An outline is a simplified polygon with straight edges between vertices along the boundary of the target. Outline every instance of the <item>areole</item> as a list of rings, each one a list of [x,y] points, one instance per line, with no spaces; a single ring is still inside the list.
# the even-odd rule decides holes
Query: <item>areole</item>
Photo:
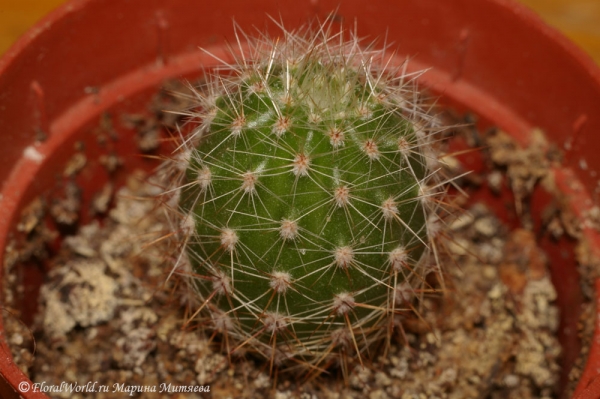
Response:
[[[336,17],[347,22],[356,20],[360,37],[384,37],[394,45],[398,61],[410,57],[410,69],[431,69],[419,79],[421,83],[442,97],[443,103],[461,111],[469,110],[480,116],[479,127],[498,126],[526,145],[531,129],[540,126],[557,145],[569,144],[563,168],[554,171],[556,185],[575,214],[583,219],[592,205],[591,194],[597,183],[591,172],[600,170],[600,159],[593,150],[600,147],[600,137],[591,133],[600,130],[600,71],[586,56],[532,13],[509,0],[427,0],[370,4],[353,0],[342,3],[316,0],[283,6],[272,0],[253,4],[240,0],[229,0],[205,6],[191,0],[158,1],[74,0],[49,15],[19,41],[0,61],[0,178],[3,182],[0,197],[0,251],[4,251],[9,233],[13,231],[21,210],[35,195],[51,187],[62,160],[67,158],[75,141],[84,140],[82,130],[96,121],[101,113],[110,108],[129,110],[143,107],[145,103],[130,98],[148,98],[164,80],[171,78],[190,78],[215,65],[215,59],[198,49],[209,48],[213,54],[226,57],[227,41],[233,42],[232,18],[244,31],[267,26],[268,15],[279,16],[289,30],[336,10]],[[565,351],[563,381],[579,352],[576,325],[582,300],[574,257],[563,260],[558,255],[564,250],[573,253],[567,242],[553,243],[541,243],[552,259],[562,260],[551,266],[561,314],[560,338]],[[12,361],[6,342],[0,338],[0,393],[2,397],[43,398],[44,394],[31,392],[19,394],[19,385],[31,383]],[[575,398],[598,398],[600,384],[596,370],[600,368],[600,346],[595,339]],[[126,159],[123,171],[144,164],[139,158],[125,155],[134,153],[134,139],[123,139],[111,148]],[[84,182],[83,201],[87,202],[108,177],[100,174]],[[600,255],[600,233],[583,225],[583,233],[596,255]],[[35,288],[43,276],[32,274],[27,279]],[[585,159],[587,170],[576,170],[580,159]],[[45,132],[46,140],[35,142],[38,132]],[[596,291],[600,303],[600,285],[598,281]],[[35,309],[35,304],[23,304],[28,309]],[[90,145],[90,159],[95,149]]]

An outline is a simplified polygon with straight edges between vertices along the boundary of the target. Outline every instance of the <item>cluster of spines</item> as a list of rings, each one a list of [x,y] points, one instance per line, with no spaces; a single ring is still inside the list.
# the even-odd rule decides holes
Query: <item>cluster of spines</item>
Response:
[[[415,310],[414,301],[427,290],[425,281],[441,222],[437,215],[443,182],[440,176],[435,134],[441,130],[435,118],[424,109],[411,76],[389,67],[384,50],[363,49],[355,38],[345,42],[342,32],[333,35],[323,26],[316,32],[284,32],[284,40],[248,38],[232,56],[234,60],[210,77],[203,87],[195,91],[199,107],[189,114],[200,123],[193,133],[183,141],[168,169],[170,184],[164,196],[182,247],[174,269],[185,275],[199,300],[193,316],[206,315],[213,329],[236,341],[227,351],[249,348],[277,363],[292,359],[302,366],[314,367],[344,359],[348,352],[360,355],[392,333],[398,315]],[[346,224],[346,232],[338,234],[339,227]],[[317,292],[332,286],[330,293]]]

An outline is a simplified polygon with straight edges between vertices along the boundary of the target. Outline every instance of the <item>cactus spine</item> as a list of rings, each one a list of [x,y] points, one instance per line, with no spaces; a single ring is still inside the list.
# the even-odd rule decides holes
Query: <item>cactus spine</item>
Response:
[[[396,316],[414,308],[415,297],[421,296],[433,237],[437,233],[434,196],[438,194],[437,159],[432,145],[436,121],[422,106],[411,77],[387,68],[384,51],[361,47],[356,39],[344,42],[342,33],[332,34],[323,26],[317,32],[284,32],[284,39],[250,39],[248,46],[232,57],[237,60],[209,78],[205,86],[197,90],[198,109],[191,113],[199,124],[190,137],[184,140],[172,166],[176,175],[171,204],[179,237],[183,243],[177,266],[188,265],[187,276],[199,302],[195,312],[209,318],[212,327],[236,342],[229,350],[245,347],[277,363],[292,359],[301,364],[325,365],[349,353],[357,353],[359,360],[372,344],[390,335]]]

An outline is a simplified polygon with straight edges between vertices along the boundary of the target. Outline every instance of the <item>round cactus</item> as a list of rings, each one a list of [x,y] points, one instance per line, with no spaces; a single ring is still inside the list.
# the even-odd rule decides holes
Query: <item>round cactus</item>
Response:
[[[236,340],[234,348],[247,347],[277,362],[292,358],[303,364],[322,364],[344,353],[362,353],[392,331],[395,315],[413,308],[413,299],[423,291],[427,255],[435,229],[436,159],[431,143],[436,120],[423,109],[412,80],[398,71],[386,69],[385,51],[361,48],[357,40],[341,41],[342,33],[333,36],[321,29],[318,34],[285,32],[283,40],[253,39],[234,58],[238,60],[208,78],[205,86],[197,90],[198,111],[193,114],[199,125],[184,143],[173,164],[180,174],[173,189],[178,233],[185,245],[178,264],[189,264],[188,277],[199,304],[195,313],[208,317],[213,328]]]

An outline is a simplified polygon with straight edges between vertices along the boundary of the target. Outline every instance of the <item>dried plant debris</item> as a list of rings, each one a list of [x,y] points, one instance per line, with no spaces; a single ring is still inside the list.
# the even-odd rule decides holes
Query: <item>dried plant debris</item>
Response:
[[[553,304],[556,294],[549,279],[545,258],[530,232],[523,230],[508,232],[487,208],[477,205],[447,221],[452,238],[446,242],[450,255],[458,266],[448,268],[446,295],[426,298],[423,306],[434,311],[423,312],[420,328],[412,318],[399,319],[405,338],[400,335],[386,355],[363,367],[358,364],[350,371],[346,384],[337,371],[302,384],[302,377],[283,373],[276,379],[269,375],[269,366],[237,352],[229,358],[221,339],[185,324],[189,317],[175,278],[163,285],[168,260],[162,254],[170,252],[168,239],[147,245],[158,238],[166,228],[162,216],[148,199],[156,189],[131,178],[129,186],[120,190],[104,227],[95,222],[81,228],[79,234],[66,239],[41,294],[42,301],[35,327],[37,350],[33,364],[25,349],[28,340],[26,331],[9,338],[14,350],[34,381],[45,381],[49,384],[64,381],[94,381],[111,386],[115,383],[155,386],[163,382],[175,385],[210,385],[213,397],[340,398],[524,398],[553,397],[558,375],[559,345],[555,336],[558,320],[557,309]],[[100,394],[96,397],[120,397],[123,393]],[[75,397],[70,393],[57,393],[55,397]],[[154,394],[142,394],[138,397],[158,397]]]
[[[50,207],[50,213],[58,225],[71,226],[75,226],[75,225],[79,219],[79,213],[81,206],[81,190],[74,181],[69,181],[64,184],[60,197],[54,199]]]
[[[107,155],[102,155],[100,158],[100,162],[105,168],[109,174],[112,174],[116,172],[118,168],[122,166],[123,162],[123,161],[118,155],[114,153],[111,153]]]
[[[529,199],[535,186],[544,179],[549,177],[549,166],[553,157],[548,154],[549,146],[543,133],[539,130],[534,130],[531,135],[531,142],[528,147],[522,148],[507,134],[501,131],[494,131],[485,136],[484,142],[488,145],[490,159],[497,166],[505,168],[507,180],[515,198],[515,207],[522,224],[531,229],[533,224],[529,210]],[[493,191],[494,187],[499,191],[500,184],[498,175],[500,171],[496,169],[488,178]]]
[[[94,195],[91,206],[93,214],[105,214],[108,210],[113,197],[114,191],[114,184],[111,182],[107,182],[102,188],[99,192]]]
[[[76,176],[87,164],[87,159],[84,153],[79,152],[74,154],[68,162],[63,172],[64,177],[69,178]]]
[[[141,114],[124,115],[123,120],[124,125],[136,130],[136,139],[139,151],[146,154],[155,152],[159,149],[161,142],[161,131],[166,128],[174,132],[179,128],[184,118],[181,112],[191,108],[193,97],[189,87],[178,81],[170,81],[165,84],[158,93],[154,96],[150,105],[151,115]]]

